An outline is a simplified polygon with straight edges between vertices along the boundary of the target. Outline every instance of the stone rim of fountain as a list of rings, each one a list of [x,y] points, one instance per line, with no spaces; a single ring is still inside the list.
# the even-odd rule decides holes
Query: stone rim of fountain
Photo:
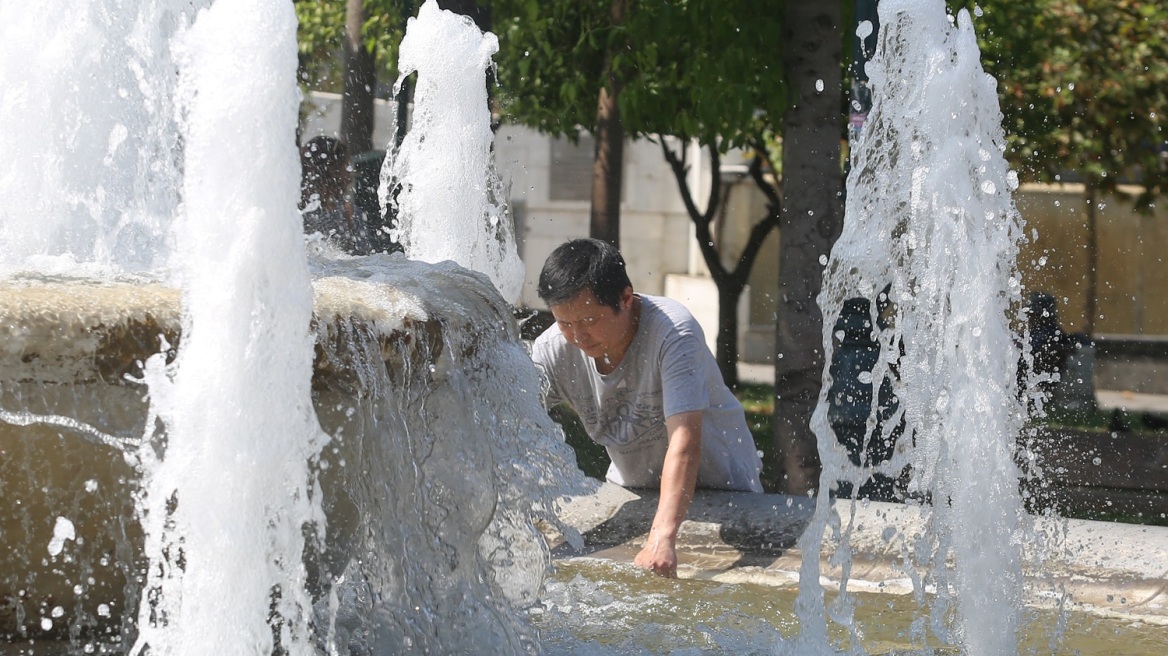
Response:
[[[1168,571],[1158,556],[1168,542],[1168,528],[1060,518],[1035,518],[1035,529],[1060,536],[1057,553],[1036,553],[1032,543],[1025,546],[1024,599],[1030,607],[1057,608],[1063,591],[1068,597],[1065,609],[1168,627]],[[813,514],[815,499],[783,495],[699,490],[678,536],[679,577],[797,589],[802,556],[796,542]],[[553,529],[542,527],[552,546],[556,560],[596,559],[630,564],[644,542],[656,508],[655,491],[627,489],[605,482],[595,494],[571,498],[561,507],[560,518],[584,536],[585,548],[577,553]],[[847,588],[860,592],[910,594],[913,586],[903,570],[898,536],[920,530],[924,523],[921,506],[869,501],[855,503],[851,539],[852,565]],[[826,588],[839,590],[840,568],[831,563],[835,545],[829,537],[820,548],[821,581]],[[836,499],[835,509],[846,524],[851,513],[851,499]]]

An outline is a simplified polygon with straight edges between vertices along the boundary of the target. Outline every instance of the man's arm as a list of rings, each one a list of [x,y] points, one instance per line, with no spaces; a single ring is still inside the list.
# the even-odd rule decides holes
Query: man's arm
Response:
[[[635,564],[669,578],[676,577],[676,537],[681,524],[686,516],[694,495],[701,457],[701,443],[702,411],[690,411],[668,417],[666,421],[669,443],[663,466],[658,507],[646,544],[634,560]]]

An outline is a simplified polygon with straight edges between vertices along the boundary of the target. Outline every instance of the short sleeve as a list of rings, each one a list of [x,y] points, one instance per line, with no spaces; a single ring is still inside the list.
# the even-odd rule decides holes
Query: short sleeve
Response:
[[[555,368],[553,351],[544,339],[537,339],[534,343],[532,349],[532,359],[539,375],[541,387],[541,398],[546,409],[551,409],[565,400],[557,385],[554,373]]]
[[[703,340],[692,332],[682,331],[671,336],[663,344],[661,354],[661,373],[664,414],[666,418],[689,411],[704,410],[711,404],[707,382],[706,361],[708,357],[708,350]]]

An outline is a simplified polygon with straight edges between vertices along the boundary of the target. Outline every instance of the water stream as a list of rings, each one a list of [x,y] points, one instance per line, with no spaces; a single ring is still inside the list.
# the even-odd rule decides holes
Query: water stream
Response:
[[[539,401],[540,382],[510,316],[523,279],[500,183],[493,173],[485,77],[498,43],[468,21],[424,2],[401,47],[401,71],[418,76],[413,125],[401,147],[387,158],[380,190],[408,256],[351,257],[304,247],[298,210],[295,18],[290,3],[278,0],[57,1],[0,4],[0,152],[11,153],[0,173],[0,266],[7,321],[0,361],[1,531],[22,537],[0,570],[0,638],[25,653],[149,653],[551,653],[932,653],[1005,654],[1057,643],[1066,628],[1037,629],[1022,605],[1021,542],[1034,537],[1022,508],[1013,454],[1027,414],[1018,381],[1021,284],[1014,263],[1023,228],[1010,196],[1017,180],[1005,165],[994,83],[981,69],[970,15],[946,16],[942,0],[883,0],[880,47],[869,68],[875,106],[853,155],[844,232],[825,265],[824,342],[830,361],[840,309],[848,299],[867,298],[883,354],[868,383],[890,381],[899,405],[891,422],[868,421],[870,432],[904,420],[905,432],[890,461],[870,467],[852,465],[830,428],[823,401],[814,421],[825,469],[814,521],[802,538],[803,582],[797,595],[693,582],[664,582],[622,569],[565,564],[545,586],[551,556],[533,521],[553,522],[558,497],[591,489]],[[914,594],[880,602],[820,586],[819,543],[837,540],[834,565],[849,567],[850,504],[828,496],[839,480],[857,486],[875,471],[894,477],[908,469],[908,498],[930,529],[917,536],[894,533]]]
[[[995,80],[983,71],[970,14],[947,15],[944,3],[932,0],[885,0],[879,4],[880,34],[875,56],[867,65],[874,106],[852,153],[843,232],[826,263],[822,294],[825,352],[829,361],[842,336],[833,333],[845,301],[865,298],[871,326],[881,354],[869,376],[872,404],[864,443],[888,441],[900,421],[905,427],[890,461],[865,466],[852,464],[829,424],[827,398],[832,376],[826,371],[820,404],[813,420],[824,468],[815,522],[800,544],[813,551],[827,531],[842,544],[834,562],[847,568],[850,524],[846,502],[837,514],[828,495],[836,481],[849,481],[856,487],[874,472],[898,479],[906,471],[908,502],[918,505],[928,528],[923,534],[889,536],[903,545],[903,568],[912,579],[923,614],[912,630],[923,643],[934,637],[971,655],[1017,653],[1022,588],[1021,549],[1027,527],[1018,486],[1021,475],[1013,457],[1028,413],[1018,378],[1022,288],[1016,261],[1023,226],[1011,196],[1018,179],[1007,167]],[[821,640],[828,620],[854,628],[850,596],[838,595],[825,619],[823,592],[818,586],[803,586],[798,608],[805,634]],[[886,421],[878,424],[880,385],[890,380],[898,408]],[[817,559],[804,559],[804,579],[819,579]]]

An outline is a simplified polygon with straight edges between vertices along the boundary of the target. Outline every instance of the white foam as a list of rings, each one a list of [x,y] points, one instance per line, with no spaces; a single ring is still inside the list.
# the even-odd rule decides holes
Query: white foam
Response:
[[[911,490],[934,501],[921,509],[928,528],[919,539],[905,538],[905,563],[919,591],[934,585],[937,593],[930,618],[920,621],[921,641],[927,631],[970,654],[1016,653],[1021,600],[1020,537],[1024,525],[1013,452],[1026,415],[1017,389],[1018,339],[1011,327],[1020,310],[1021,294],[1016,262],[1022,222],[1009,193],[1016,185],[1003,156],[1004,139],[994,80],[982,70],[971,19],[963,10],[953,24],[941,0],[886,0],[879,5],[880,37],[875,57],[867,65],[874,108],[853,150],[843,233],[833,248],[819,301],[824,317],[823,341],[829,361],[833,352],[832,330],[845,300],[856,297],[870,299],[875,326],[877,297],[887,287],[895,319],[879,336],[883,353],[869,379],[875,407],[883,379],[890,378],[907,426],[892,462],[883,469],[893,475],[911,464]],[[872,472],[851,464],[828,423],[826,398],[832,379],[827,371],[814,423],[824,467],[823,481],[861,481]],[[815,524],[801,544],[813,551],[828,525],[841,532],[843,542],[832,562],[847,565],[849,528],[828,508],[827,489],[822,489]],[[805,628],[823,632],[825,622],[807,609],[822,608],[822,591],[807,589],[801,593]],[[850,627],[848,603],[837,600],[833,617]],[[814,574],[818,561],[805,564],[805,574]]]
[[[507,195],[494,170],[492,148],[493,136],[486,89],[486,73],[499,46],[495,35],[481,32],[468,17],[439,9],[436,0],[426,0],[416,18],[410,18],[399,52],[400,81],[416,71],[412,125],[399,149],[391,146],[382,171],[379,194],[383,208],[395,205],[398,223],[390,235],[402,244],[408,257],[433,263],[448,260],[488,275],[506,301],[514,303],[521,292],[525,271],[516,251],[513,224],[506,205]]]
[[[143,450],[147,495],[144,522],[150,566],[134,653],[169,654],[251,654],[272,652],[274,643],[269,613],[277,614],[280,645],[289,654],[312,654],[307,625],[309,606],[301,560],[304,548],[303,527],[322,518],[308,466],[327,439],[319,427],[310,401],[313,343],[309,330],[313,301],[297,203],[299,181],[295,140],[299,99],[296,83],[296,20],[292,5],[276,0],[220,0],[203,12],[180,42],[184,156],[183,211],[178,221],[174,268],[183,287],[183,337],[174,365],[166,366],[163,353],[152,357],[145,368],[153,413],[166,424],[166,442]]]

